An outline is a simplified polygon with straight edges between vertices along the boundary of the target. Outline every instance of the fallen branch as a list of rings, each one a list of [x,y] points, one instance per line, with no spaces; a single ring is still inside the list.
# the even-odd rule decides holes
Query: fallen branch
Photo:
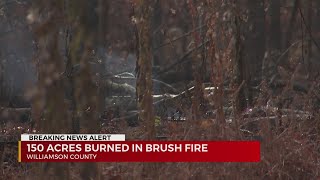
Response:
[[[162,81],[156,79],[152,79],[152,81],[160,84],[164,85],[164,86],[169,88],[175,92],[178,92],[178,90],[174,88],[174,87],[169,84]],[[115,75],[114,77],[119,79],[123,79],[136,80],[136,77],[133,76],[132,78],[131,73],[125,73],[130,75],[131,76],[127,76]],[[123,72],[122,74],[124,74]]]

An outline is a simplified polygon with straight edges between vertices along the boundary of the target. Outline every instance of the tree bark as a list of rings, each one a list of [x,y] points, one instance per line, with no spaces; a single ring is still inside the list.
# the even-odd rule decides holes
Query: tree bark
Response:
[[[155,120],[153,114],[153,106],[152,91],[153,87],[152,82],[152,60],[153,56],[152,51],[151,29],[152,9],[154,6],[154,0],[139,0],[136,5],[137,29],[137,56],[136,71],[137,75],[136,88],[137,100],[139,115],[139,122],[143,126],[145,134],[144,139],[149,140],[154,139],[156,135],[155,128]],[[143,163],[143,169],[142,178],[151,177],[155,178],[156,167],[154,163],[149,164]]]
[[[203,90],[202,88],[203,78],[201,74],[204,70],[203,68],[205,63],[203,55],[205,54],[201,53],[205,48],[207,46],[203,46],[201,50],[196,50],[196,51],[192,53],[192,66],[193,76],[195,84],[195,90],[193,94],[192,103],[192,113],[193,117],[195,120],[199,120],[201,116],[202,112],[201,111],[201,105],[203,102]],[[196,29],[197,24],[203,25],[202,24],[203,19],[203,14],[198,13],[196,7],[198,7],[198,4],[194,4],[192,0],[187,3],[189,4],[189,8],[190,14],[192,18],[192,25],[193,29]],[[193,33],[192,31],[193,44],[193,48],[195,48],[199,46],[203,40],[198,32],[194,31]]]
[[[73,78],[74,82],[74,95],[76,107],[76,120],[79,121],[80,133],[90,134],[91,133],[99,133],[100,122],[98,117],[100,108],[99,107],[100,103],[98,97],[99,93],[97,87],[93,81],[89,62],[89,58],[92,54],[92,50],[94,50],[94,43],[96,42],[98,34],[98,25],[99,23],[97,10],[98,6],[98,0],[87,1],[85,0],[71,0],[69,6],[69,18],[79,23],[73,26],[74,31],[74,35],[71,42],[71,53],[72,64],[80,64],[79,73]],[[83,163],[80,174],[82,179],[99,179],[100,177],[99,168],[97,163]]]
[[[137,79],[136,88],[138,104],[139,116],[139,120],[145,128],[146,136],[145,138],[149,140],[153,139],[155,136],[155,124],[153,114],[152,85],[152,57],[153,57],[151,48],[152,46],[150,28],[151,30],[151,22],[152,14],[153,0],[142,0],[137,2],[137,17],[138,23],[137,21],[138,39],[138,56],[136,68],[137,75]]]
[[[282,38],[280,26],[280,10],[281,2],[278,0],[271,0],[270,4],[271,16],[270,36],[270,45],[271,49],[277,50],[281,50],[281,40]]]
[[[285,49],[290,47],[290,43],[292,38],[293,31],[295,24],[298,13],[298,10],[300,6],[300,0],[295,0],[294,2],[294,6],[292,11],[291,14],[289,25],[288,25],[285,37],[285,42],[284,47]],[[287,68],[289,63],[287,59],[288,57],[287,55],[286,57],[282,58],[286,61],[281,64],[283,64],[287,66]]]
[[[42,22],[40,24],[34,31],[36,35],[39,48],[39,60],[40,62],[38,68],[39,74],[38,89],[40,96],[33,102],[33,109],[38,110],[38,114],[43,112],[44,118],[39,120],[41,132],[50,134],[67,133],[69,132],[69,118],[67,112],[66,103],[64,100],[64,82],[59,76],[63,70],[63,59],[60,55],[59,48],[59,39],[60,27],[64,27],[60,20],[63,16],[63,13],[61,13],[61,9],[63,9],[63,0],[60,0],[44,4],[42,3],[37,4],[38,7],[50,10],[49,17]],[[69,173],[68,164],[44,163],[44,166],[40,170],[40,178],[42,179],[51,173],[60,179],[69,179]]]
[[[246,37],[245,42],[244,55],[246,60],[245,67],[250,69],[244,71],[248,71],[248,77],[245,77],[245,86],[248,90],[246,97],[248,105],[251,106],[253,105],[253,101],[252,97],[253,95],[253,91],[252,87],[258,85],[262,78],[262,64],[265,52],[265,20],[264,5],[263,1],[254,0],[250,0],[246,3],[249,10],[248,19],[247,30],[245,35]]]
[[[312,56],[312,37],[313,39],[312,30],[312,21],[313,11],[312,4],[312,0],[307,0],[306,7],[305,6],[306,12],[306,20],[305,25],[306,31],[305,29],[307,40],[307,53],[305,58],[306,58],[304,62],[307,70],[309,70],[311,69],[310,65],[311,66],[310,60]]]
[[[235,50],[234,57],[235,59],[233,67],[233,81],[232,85],[234,90],[237,90],[234,94],[233,104],[235,116],[239,115],[246,107],[245,90],[247,89],[242,85],[246,82],[248,74],[248,71],[245,66],[245,60],[243,56],[243,41],[241,38],[242,34],[241,30],[241,26],[240,17],[236,14],[235,21]]]

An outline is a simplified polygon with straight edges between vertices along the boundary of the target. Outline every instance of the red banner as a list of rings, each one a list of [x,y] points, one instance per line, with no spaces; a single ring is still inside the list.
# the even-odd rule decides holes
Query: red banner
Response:
[[[260,141],[21,141],[19,147],[19,161],[22,162],[260,162]]]

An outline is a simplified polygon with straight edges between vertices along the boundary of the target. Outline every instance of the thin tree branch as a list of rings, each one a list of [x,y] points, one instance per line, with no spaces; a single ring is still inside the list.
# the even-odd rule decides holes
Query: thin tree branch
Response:
[[[203,25],[199,27],[197,27],[197,28],[182,35],[176,38],[171,40],[168,42],[162,44],[157,47],[154,48],[154,50],[157,50],[164,46],[168,45],[187,36],[189,36],[194,32],[202,29],[202,28],[207,26],[208,25]]]
[[[205,42],[201,44],[197,47],[194,47],[196,48],[190,50],[180,58],[178,58],[180,59],[168,67],[163,70],[162,70],[155,75],[155,77],[160,77],[158,76],[170,70],[176,66],[176,65],[189,61],[188,59],[185,59],[195,51],[199,49],[203,46],[209,42],[211,41],[207,40]]]

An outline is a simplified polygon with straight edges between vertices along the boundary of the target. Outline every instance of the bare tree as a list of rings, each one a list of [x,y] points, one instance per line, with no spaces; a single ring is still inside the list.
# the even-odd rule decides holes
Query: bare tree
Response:
[[[42,16],[47,17],[35,29],[35,33],[37,36],[37,41],[39,45],[39,55],[38,57],[40,62],[38,68],[39,73],[38,90],[39,97],[34,100],[33,107],[36,110],[40,112],[44,111],[43,118],[39,119],[40,125],[40,130],[44,133],[69,133],[68,123],[69,119],[67,113],[67,105],[64,100],[64,83],[60,76],[60,75],[63,70],[63,63],[62,58],[59,52],[59,37],[60,27],[62,27],[62,23],[58,20],[63,17],[63,13],[61,13],[61,9],[63,9],[63,1],[54,1],[45,4],[40,2],[38,3],[36,8],[42,8],[50,11],[51,12]],[[53,173],[60,179],[69,179],[69,170],[67,164],[45,163],[41,170],[41,179]]]
[[[281,39],[282,39],[280,23],[280,11],[281,1],[277,0],[271,0],[270,3],[271,22],[270,27],[270,45],[272,49],[279,50],[281,49]]]
[[[94,49],[94,44],[97,34],[98,15],[95,10],[97,7],[97,0],[91,1],[87,1],[83,0],[79,1],[74,0],[68,5],[69,17],[72,21],[70,22],[78,22],[73,25],[74,34],[70,45],[71,47],[70,52],[72,64],[80,64],[80,67],[78,75],[74,77],[74,95],[77,113],[76,114],[80,124],[80,133],[99,133],[99,104],[97,87],[92,79],[92,74],[89,63],[90,56],[91,56]],[[97,163],[83,163],[81,174],[82,179],[94,179],[99,178],[99,173]]]
[[[137,82],[136,86],[137,92],[138,108],[140,112],[139,115],[139,119],[145,128],[146,135],[146,139],[153,139],[155,136],[155,124],[153,114],[152,83],[152,49],[151,34],[150,29],[151,27],[152,9],[154,1],[152,0],[142,0],[137,3],[137,14],[138,44],[138,53],[138,57],[136,66],[137,78]]]
[[[262,77],[262,64],[265,52],[265,22],[264,1],[250,0],[247,2],[248,12],[248,22],[247,29],[245,33],[244,56],[246,60],[245,67],[248,68],[248,77],[245,78],[245,85],[244,87],[248,89],[246,96],[247,102],[249,106],[252,106],[253,100],[253,91],[252,86],[258,84]]]
[[[155,138],[155,120],[153,114],[153,106],[152,87],[153,89],[152,80],[152,60],[153,56],[152,51],[151,29],[152,9],[154,6],[154,0],[143,0],[137,2],[136,6],[137,12],[136,16],[137,20],[137,55],[136,71],[137,75],[136,88],[137,99],[139,114],[139,120],[144,128],[145,135],[145,139],[150,140]],[[143,171],[146,172],[141,175],[146,176],[152,177],[155,170],[154,164],[143,164]]]

